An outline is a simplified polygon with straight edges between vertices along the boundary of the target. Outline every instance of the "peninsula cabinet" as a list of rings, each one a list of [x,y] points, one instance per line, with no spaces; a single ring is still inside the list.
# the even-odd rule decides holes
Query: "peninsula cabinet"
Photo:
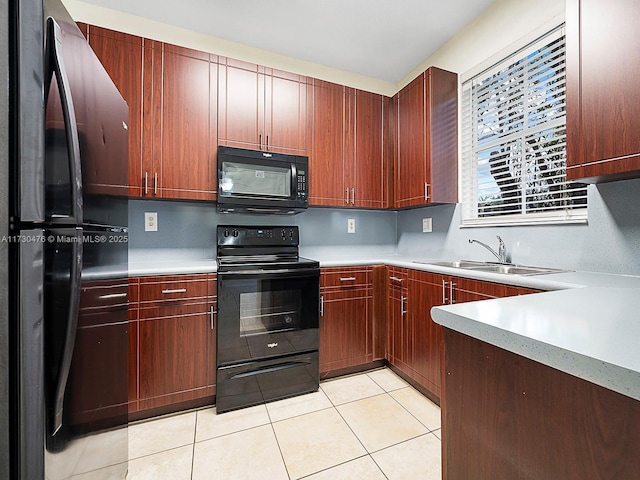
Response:
[[[310,183],[310,201],[311,205],[369,208],[384,208],[388,206],[389,191],[387,179],[388,172],[383,147],[383,127],[384,97],[379,95],[315,79],[313,85],[312,146],[310,156],[310,176],[317,180]]]
[[[220,57],[220,66],[218,79],[219,111],[219,140],[221,145],[301,155],[307,155],[309,133],[307,105],[309,85],[306,77],[228,58]]]
[[[332,371],[366,364],[372,362],[374,358],[373,291],[373,268],[369,266],[357,267],[323,268],[321,272],[320,287],[320,337],[319,357],[321,375]]]
[[[457,203],[457,74],[434,67],[430,67],[395,95],[394,99],[397,110],[396,123],[394,190],[396,208],[439,203]]]
[[[445,357],[442,414],[442,455],[444,480],[473,479],[543,480],[552,479],[637,479],[640,471],[640,457],[637,453],[640,428],[640,402],[634,399],[450,329],[444,328]]]
[[[92,48],[119,90],[129,107],[129,196],[199,200],[215,200],[217,188],[216,156],[217,148],[217,56],[84,24],[79,24]]]
[[[637,79],[640,75],[640,37],[637,30],[640,8],[640,0],[632,0],[621,2],[603,2],[596,0],[567,0],[566,35],[566,67],[567,179],[593,183],[640,177],[640,86]]]
[[[139,280],[137,335],[131,335],[138,342],[133,349],[136,369],[135,375],[137,395],[137,406],[144,417],[144,411],[165,412],[187,407],[213,403],[215,392],[216,359],[215,355],[216,291],[216,276],[211,274],[144,277]]]

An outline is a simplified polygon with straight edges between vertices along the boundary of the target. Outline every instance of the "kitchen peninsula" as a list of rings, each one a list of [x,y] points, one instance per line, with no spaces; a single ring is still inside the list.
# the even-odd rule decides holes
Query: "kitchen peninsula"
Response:
[[[433,308],[433,319],[444,327],[445,356],[443,374],[442,414],[443,428],[443,478],[545,479],[552,478],[638,478],[640,467],[637,446],[640,439],[640,357],[634,344],[640,332],[640,325],[632,312],[638,312],[638,288],[587,287],[546,293]]]

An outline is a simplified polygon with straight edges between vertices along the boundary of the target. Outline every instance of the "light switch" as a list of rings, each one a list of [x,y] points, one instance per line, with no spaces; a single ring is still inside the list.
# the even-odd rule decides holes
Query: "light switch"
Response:
[[[146,212],[144,213],[145,217],[145,231],[158,231],[158,219],[157,212]]]
[[[422,221],[422,231],[423,233],[427,233],[432,232],[432,218],[423,218]]]
[[[348,233],[352,234],[355,233],[355,219],[348,219]]]

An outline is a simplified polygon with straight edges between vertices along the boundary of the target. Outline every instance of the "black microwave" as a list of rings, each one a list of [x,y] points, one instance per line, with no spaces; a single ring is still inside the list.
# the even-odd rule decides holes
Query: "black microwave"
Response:
[[[260,213],[293,214],[298,213],[308,207],[308,157],[271,152],[219,146],[217,159],[218,181],[217,211],[228,213]]]

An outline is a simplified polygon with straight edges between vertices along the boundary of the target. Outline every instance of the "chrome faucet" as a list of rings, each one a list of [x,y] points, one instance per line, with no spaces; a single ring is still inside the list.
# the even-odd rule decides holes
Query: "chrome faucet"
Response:
[[[499,247],[497,252],[491,248],[491,247],[484,243],[474,239],[469,239],[469,243],[477,243],[481,245],[491,252],[499,261],[499,262],[503,264],[507,263],[506,254],[506,250],[505,245],[503,241],[500,236],[496,236],[499,242]]]

